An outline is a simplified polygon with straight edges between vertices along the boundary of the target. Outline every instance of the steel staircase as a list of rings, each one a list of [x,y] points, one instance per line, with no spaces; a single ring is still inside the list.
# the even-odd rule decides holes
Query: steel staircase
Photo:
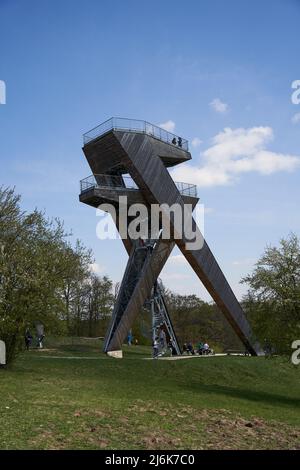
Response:
[[[154,285],[152,297],[150,300],[151,306],[152,320],[152,324],[153,338],[155,338],[160,328],[164,330],[166,334],[166,339],[167,345],[171,343],[172,347],[176,352],[176,355],[180,355],[181,353],[180,347],[171,321],[165,301],[163,296],[161,287],[159,281]]]
[[[110,342],[116,331],[131,298],[134,290],[142,274],[143,268],[146,263],[152,255],[156,240],[149,240],[143,241],[139,240],[133,242],[133,246],[122,282],[119,288],[110,326],[107,332],[104,342],[104,350],[107,350]],[[164,302],[162,291],[160,284],[156,282],[152,290],[151,298],[145,302],[145,307],[151,310],[152,318],[152,334],[153,328],[157,329],[163,324],[166,334],[167,343],[171,343],[177,354],[181,354],[180,348],[170,319],[165,301]]]
[[[112,317],[111,325],[106,335],[104,342],[104,348],[107,349],[109,343],[117,328],[134,290],[139,279],[145,262],[147,257],[151,255],[151,246],[139,246],[137,241],[133,246],[125,272],[122,282],[119,288],[117,298]]]

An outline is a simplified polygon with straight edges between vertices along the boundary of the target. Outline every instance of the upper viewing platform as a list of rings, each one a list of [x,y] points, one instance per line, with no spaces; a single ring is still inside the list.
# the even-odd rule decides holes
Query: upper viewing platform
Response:
[[[111,131],[116,130],[126,132],[139,133],[148,135],[156,139],[171,145],[180,149],[180,150],[188,152],[188,141],[160,127],[143,120],[137,120],[117,117],[113,117],[87,132],[83,136],[83,140],[84,146]]]

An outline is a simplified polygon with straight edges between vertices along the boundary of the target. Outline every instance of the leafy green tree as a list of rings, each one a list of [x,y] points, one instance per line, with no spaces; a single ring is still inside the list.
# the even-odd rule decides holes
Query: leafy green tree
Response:
[[[91,253],[78,242],[74,249],[67,241],[67,236],[62,223],[58,220],[48,220],[43,213],[37,210],[28,214],[21,211],[20,204],[20,196],[15,194],[14,189],[0,188],[0,338],[5,341],[7,352],[7,362],[11,361],[22,347],[26,328],[31,327],[37,321],[43,323],[47,332],[56,333],[62,333],[68,331],[64,326],[70,327],[70,316],[74,314],[75,306],[82,310],[81,298],[83,293],[78,294],[79,286],[87,285],[90,273],[88,269]]]
[[[243,346],[222,314],[214,303],[209,303],[202,300],[195,295],[184,295],[184,296],[169,292],[165,292],[169,309],[173,324],[179,340],[181,344],[190,341],[196,346],[200,340],[203,342],[207,341],[215,350],[220,351],[231,349],[243,350]]]
[[[68,334],[78,334],[80,327],[79,327],[81,318],[84,314],[85,304],[85,297],[88,291],[88,286],[87,284],[91,276],[90,268],[92,261],[92,254],[91,250],[86,249],[78,239],[74,248],[67,242],[62,249],[62,260],[64,264],[63,281],[63,298],[65,306],[65,317],[67,330]]]
[[[242,282],[249,284],[250,288],[244,302],[249,319],[251,322],[255,333],[262,343],[268,343],[274,346],[277,352],[285,353],[290,351],[292,341],[300,338],[300,246],[298,237],[294,234],[290,234],[287,239],[281,239],[278,247],[268,246],[263,254],[256,264],[254,272],[242,279]]]
[[[104,335],[108,325],[112,312],[114,302],[113,285],[111,280],[106,276],[100,277],[94,274],[90,275],[89,289],[87,292],[87,303],[88,335],[91,337],[97,335]]]

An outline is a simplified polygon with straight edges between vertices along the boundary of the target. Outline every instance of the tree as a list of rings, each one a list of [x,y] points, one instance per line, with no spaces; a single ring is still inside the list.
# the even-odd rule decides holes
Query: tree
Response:
[[[300,246],[298,237],[294,234],[290,234],[287,239],[281,239],[278,247],[268,246],[263,254],[256,264],[253,273],[243,278],[241,282],[249,284],[250,288],[244,302],[248,317],[253,327],[255,333],[262,343],[267,342],[273,345],[278,352],[290,352],[291,344],[293,340],[300,338]]]
[[[63,293],[62,293],[65,305],[65,315],[67,331],[70,334],[78,333],[79,329],[80,320],[83,314],[84,316],[85,298],[88,288],[87,283],[90,277],[90,268],[92,261],[92,255],[91,250],[86,249],[78,239],[74,248],[68,243],[66,243],[62,250],[62,259],[64,264],[63,281]]]
[[[108,325],[111,315],[114,302],[114,297],[112,289],[113,285],[111,280],[107,276],[101,277],[91,273],[89,285],[89,288],[87,292],[88,308],[87,312],[88,316],[88,334],[90,337],[95,336],[95,332],[98,331],[98,334],[104,334]]]
[[[68,324],[70,312],[74,312],[74,306],[78,304],[78,289],[84,282],[85,276],[89,276],[88,265],[90,258],[90,253],[78,241],[74,250],[67,241],[67,234],[64,229],[62,222],[56,219],[48,220],[43,213],[37,210],[28,214],[21,211],[20,204],[20,196],[15,194],[14,189],[0,188],[0,336],[1,340],[5,340],[7,353],[7,362],[11,361],[22,347],[25,329],[37,322],[42,322],[48,332],[63,332],[66,318]]]
[[[0,235],[1,255],[0,270],[1,274],[0,285],[0,338],[6,342],[7,354],[7,362],[11,361],[19,347],[26,325],[36,320],[44,322],[45,326],[52,325],[58,327],[58,315],[62,307],[61,301],[56,292],[62,287],[60,274],[63,268],[60,256],[60,250],[61,242],[65,235],[62,224],[58,221],[49,222],[42,213],[36,210],[29,214],[22,213],[19,205],[20,197],[10,189],[0,189]]]

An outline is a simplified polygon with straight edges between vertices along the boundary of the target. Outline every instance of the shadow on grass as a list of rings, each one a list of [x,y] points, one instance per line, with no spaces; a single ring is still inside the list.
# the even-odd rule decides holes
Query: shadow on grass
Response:
[[[193,389],[193,392],[203,392],[209,394],[215,394],[243,400],[247,400],[253,402],[257,402],[265,403],[272,406],[280,406],[284,405],[300,411],[300,398],[294,398],[262,391],[258,391],[247,389],[237,388],[225,386],[215,385],[204,385],[192,384],[191,388]]]

